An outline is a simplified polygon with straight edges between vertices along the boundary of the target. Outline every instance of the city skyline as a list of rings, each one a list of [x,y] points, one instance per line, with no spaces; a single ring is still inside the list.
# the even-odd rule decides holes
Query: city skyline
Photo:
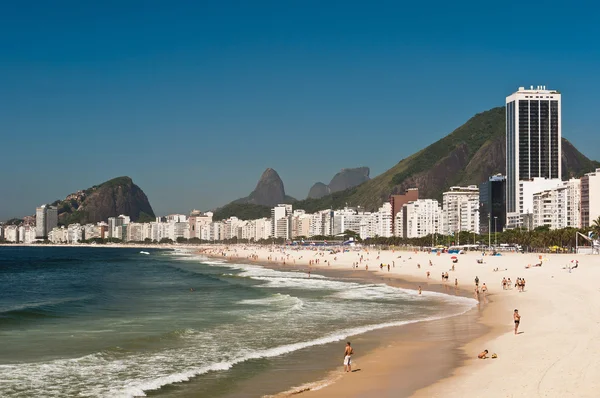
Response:
[[[519,87],[542,84],[564,93],[562,134],[591,159],[600,159],[596,92],[600,84],[594,77],[600,54],[590,39],[600,34],[589,10],[545,8],[523,5],[521,15],[534,15],[542,22],[538,34],[556,33],[554,20],[568,25],[551,43],[538,42],[535,47],[505,38],[507,22],[527,28],[527,21],[502,8],[489,12],[472,3],[439,6],[442,17],[429,14],[424,6],[406,9],[393,5],[321,7],[317,13],[304,9],[284,9],[272,4],[231,9],[224,5],[184,6],[174,9],[79,5],[66,11],[41,2],[35,7],[12,5],[5,11],[7,22],[0,29],[4,50],[0,115],[5,166],[0,173],[0,220],[33,214],[30,209],[118,176],[129,175],[147,194],[157,214],[215,208],[250,193],[264,168],[273,167],[282,177],[288,194],[302,200],[313,183],[328,180],[343,167],[369,166],[373,178],[406,157],[445,136],[476,113],[504,104],[504,98]],[[290,147],[297,157],[290,163]],[[429,117],[429,109],[436,109],[435,117]]]

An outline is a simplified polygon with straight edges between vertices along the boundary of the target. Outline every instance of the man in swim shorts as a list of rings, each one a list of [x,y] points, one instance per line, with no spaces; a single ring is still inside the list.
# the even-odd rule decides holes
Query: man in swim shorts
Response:
[[[344,363],[343,361],[344,367],[344,371],[347,372],[351,372],[351,357],[353,354],[353,349],[350,342],[347,342],[347,344],[345,348],[344,357]]]
[[[521,317],[516,308],[514,311],[513,317],[515,326],[514,328],[514,332],[516,336],[518,333],[518,329],[520,322]]]

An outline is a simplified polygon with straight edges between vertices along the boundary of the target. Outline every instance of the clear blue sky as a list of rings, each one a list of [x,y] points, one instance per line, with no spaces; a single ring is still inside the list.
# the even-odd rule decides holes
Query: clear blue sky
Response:
[[[563,92],[563,134],[589,157],[600,160],[600,59],[598,6],[559,2],[443,2],[307,1],[180,2],[176,1],[33,1],[1,4],[0,45],[0,219],[33,214],[37,205],[64,197],[69,193],[121,175],[129,175],[144,189],[157,213],[186,212],[193,208],[208,210],[250,193],[264,168],[276,168],[284,181],[288,194],[303,199],[314,181],[327,181],[342,167],[370,166],[372,177],[386,170],[396,162],[451,132],[475,113],[504,104],[504,97],[523,85],[545,85]]]

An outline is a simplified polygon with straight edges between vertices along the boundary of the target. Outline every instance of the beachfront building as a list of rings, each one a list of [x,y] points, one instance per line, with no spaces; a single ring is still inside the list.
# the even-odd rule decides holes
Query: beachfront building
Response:
[[[567,189],[567,195],[566,226],[576,228],[581,228],[582,225],[581,220],[581,179],[573,178],[567,181],[563,182]]]
[[[473,184],[467,187],[458,187],[460,186],[451,187],[449,191],[443,193],[443,226],[442,233],[445,235],[452,235],[463,231],[479,233],[479,188]]]
[[[487,234],[494,231],[501,232],[504,230],[506,218],[506,178],[499,174],[489,178],[488,180],[479,185],[479,233],[483,234]]]
[[[533,228],[544,226],[548,227],[551,229],[560,229],[566,227],[567,187],[563,186],[553,189],[544,191],[533,194],[533,207],[532,218]]]
[[[127,229],[127,234],[126,241],[131,242],[140,242],[144,241],[145,238],[143,233],[145,224],[144,223],[140,223],[132,222],[134,223],[130,223]]]
[[[506,97],[506,198],[507,226],[512,228],[519,225],[511,224],[522,219],[520,211],[520,182],[531,180],[535,178],[559,179],[562,174],[561,155],[561,94],[555,90],[547,90],[545,86],[531,86],[529,90],[519,86],[518,91]]]
[[[581,228],[580,209],[581,181],[578,179],[572,179],[561,183],[558,187],[538,192],[533,194],[533,199],[532,228],[536,228],[542,226],[546,226],[552,229],[560,229],[568,227]]]
[[[126,235],[126,226],[124,229],[124,226],[128,225],[131,221],[130,217],[125,215],[120,215],[117,217],[108,217],[108,238],[114,238],[122,240]]]
[[[552,190],[563,186],[563,181],[559,179],[535,178],[525,181],[520,181],[518,191],[519,200],[517,212],[507,213],[507,227],[514,228],[524,228],[530,230],[534,228],[533,215],[533,198],[534,194],[549,190]]]
[[[279,204],[271,209],[272,229],[271,234],[274,238],[278,238],[291,239],[291,219],[293,211],[292,205],[288,204]]]
[[[19,230],[18,226],[12,225],[5,225],[3,228],[3,233],[4,239],[6,242],[15,243],[19,242]],[[37,234],[37,228],[36,230],[36,236]]]
[[[389,237],[393,236],[393,227],[392,206],[389,202],[385,202],[378,210],[377,212],[373,214],[375,226],[375,236],[385,237]]]
[[[396,215],[396,229],[398,237],[409,238],[418,238],[433,234],[437,234],[441,233],[443,222],[442,210],[437,200],[429,199],[421,199],[404,204],[401,212]]]
[[[208,225],[212,222],[213,212],[202,212],[198,210],[192,210],[188,219],[189,227],[189,238],[197,238],[201,239],[201,230],[204,225]]]
[[[20,243],[29,244],[34,243],[36,240],[36,229],[34,226],[26,225],[21,225],[18,229],[18,238]]]
[[[67,227],[67,243],[72,244],[76,244],[81,242],[84,238],[84,229],[79,223],[75,223],[73,224],[69,224]]]
[[[292,238],[303,237],[308,237],[310,229],[310,215],[306,214],[305,210],[294,210],[292,217]]]
[[[68,229],[63,226],[59,227],[55,227],[48,233],[48,237],[47,237],[50,242],[55,244],[66,243],[68,242]]]
[[[352,231],[359,235],[361,231],[361,225],[365,225],[365,218],[370,216],[370,213],[366,212],[361,212],[358,208],[345,207],[344,209],[336,210],[334,211],[333,222],[333,235],[338,235],[342,234],[346,231]]]
[[[392,221],[393,225],[392,230],[392,236],[397,236],[396,224],[394,221],[397,215],[402,209],[404,205],[409,202],[419,200],[419,193],[418,188],[409,188],[405,193],[396,195],[390,195],[389,200],[392,207]]]
[[[241,221],[241,220],[236,217],[233,216],[225,220],[223,220],[223,239],[229,240],[230,239],[238,238],[237,234],[238,232],[238,226],[240,225]]]
[[[58,211],[57,207],[53,206],[45,205],[36,208],[36,237],[40,238],[44,238],[48,237],[49,232],[58,225]]]
[[[581,223],[582,227],[587,227],[592,226],[594,221],[600,217],[600,168],[598,168],[593,172],[585,174],[581,179]]]
[[[310,217],[309,236],[328,236],[332,235],[334,228],[333,224],[334,222],[334,213],[331,209],[327,209],[311,214]]]

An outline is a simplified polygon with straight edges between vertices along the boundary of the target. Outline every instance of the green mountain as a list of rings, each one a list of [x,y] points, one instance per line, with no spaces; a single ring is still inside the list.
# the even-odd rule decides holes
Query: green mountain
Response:
[[[294,208],[301,209],[311,212],[329,208],[339,208],[345,206],[361,206],[369,210],[375,210],[393,194],[401,193],[410,188],[415,187],[419,188],[419,197],[441,199],[442,195],[450,186],[478,184],[484,181],[490,176],[498,173],[505,174],[505,107],[498,107],[475,115],[464,124],[446,136],[422,150],[402,160],[390,169],[378,176],[355,187],[316,199],[308,199],[294,202]],[[590,160],[578,151],[570,142],[563,138],[562,145],[563,178],[578,177],[600,166],[600,162]]]
[[[139,186],[133,183],[132,178],[124,176],[112,179],[96,186],[70,194],[65,199],[55,201],[51,205],[58,207],[59,223],[66,225],[72,223],[94,223],[100,221],[105,221],[110,217],[115,217],[122,214],[130,216],[132,221],[154,221],[155,215],[146,195]]]

